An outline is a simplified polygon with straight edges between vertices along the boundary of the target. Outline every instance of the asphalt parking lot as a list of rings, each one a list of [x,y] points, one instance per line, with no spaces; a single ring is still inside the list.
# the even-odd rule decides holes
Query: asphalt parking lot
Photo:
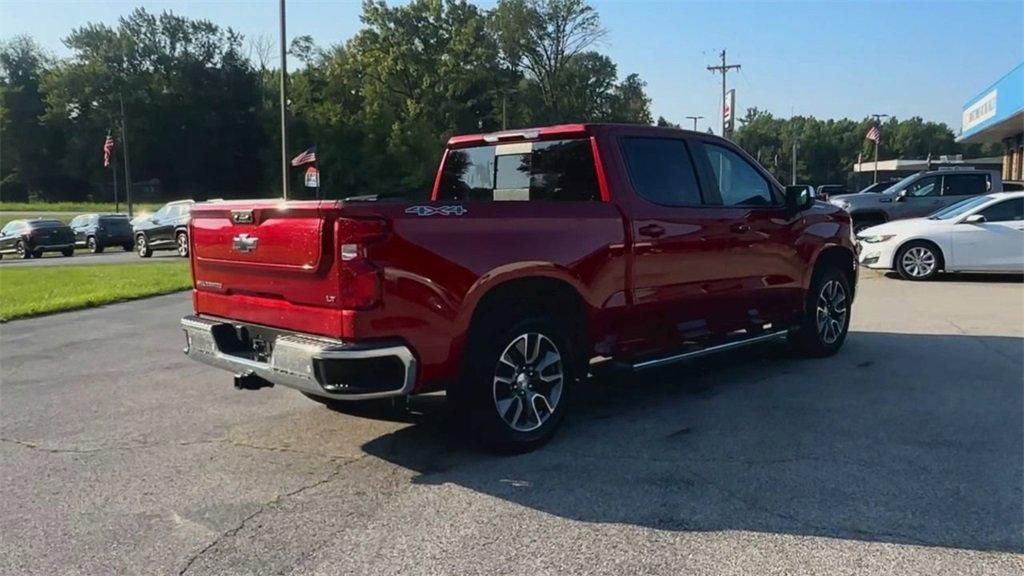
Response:
[[[178,318],[191,308],[186,293],[1,325],[0,445],[0,572],[11,574],[258,574],[1020,574],[1024,568],[1024,393],[1024,285],[1016,278],[956,278],[922,284],[905,282],[864,273],[848,344],[838,356],[818,361],[790,357],[783,344],[771,344],[630,379],[589,381],[578,387],[571,418],[551,444],[532,454],[500,457],[475,452],[454,434],[439,396],[417,399],[408,422],[381,422],[334,412],[284,388],[237,393],[228,375],[184,359]]]

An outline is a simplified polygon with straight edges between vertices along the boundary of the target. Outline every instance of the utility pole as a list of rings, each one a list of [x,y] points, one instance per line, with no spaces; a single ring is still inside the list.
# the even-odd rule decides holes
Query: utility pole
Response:
[[[739,70],[742,66],[738,64],[727,64],[726,51],[724,48],[720,54],[721,64],[716,66],[707,66],[707,69],[713,73],[721,73],[722,79],[722,96],[720,112],[722,123],[722,136],[727,138],[730,136],[726,131],[726,125],[724,113],[724,108],[726,104],[726,91],[727,93],[726,79],[727,73],[731,70]],[[735,111],[732,111],[733,116],[735,116]]]
[[[693,131],[697,131],[697,120],[705,118],[702,116],[686,116],[687,119],[691,119],[693,122]]]
[[[119,96],[120,102],[121,124],[121,132],[125,179],[124,184],[129,217],[133,217],[132,182],[130,168],[130,163],[126,109],[122,90]]]
[[[280,80],[280,122],[281,144],[282,180],[282,193],[283,199],[288,200],[289,182],[288,135],[287,86],[287,63],[286,16],[285,0],[280,0],[280,63],[281,67]]]
[[[877,136],[874,140],[875,145],[874,150],[874,171],[873,182],[878,183],[878,158],[879,146],[881,138],[881,126],[880,122],[882,118],[886,118],[891,117],[887,114],[871,114],[875,121],[875,127],[877,131]]]
[[[792,149],[792,165],[791,184],[796,186],[797,182],[797,161],[798,141],[794,138]]]

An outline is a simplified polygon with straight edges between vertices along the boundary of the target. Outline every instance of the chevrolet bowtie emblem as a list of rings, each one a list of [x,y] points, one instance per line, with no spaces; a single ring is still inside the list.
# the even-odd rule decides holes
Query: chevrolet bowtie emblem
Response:
[[[234,237],[232,246],[234,250],[237,250],[241,252],[250,252],[256,250],[258,243],[258,237],[250,237],[248,234],[244,233]]]

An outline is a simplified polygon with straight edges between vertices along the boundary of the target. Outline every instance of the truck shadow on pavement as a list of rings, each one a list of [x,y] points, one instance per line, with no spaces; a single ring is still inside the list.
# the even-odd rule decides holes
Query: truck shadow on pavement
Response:
[[[459,486],[549,514],[582,522],[626,524],[672,531],[748,531],[990,551],[1022,552],[1024,528],[1021,511],[1024,456],[1022,433],[1022,338],[853,332],[844,350],[834,358],[811,360],[792,357],[783,344],[773,344],[629,378],[591,379],[576,387],[571,414],[554,440],[533,453],[501,457],[474,450],[451,425],[437,398],[414,399],[415,424],[364,444],[365,452],[417,472],[414,484]]]

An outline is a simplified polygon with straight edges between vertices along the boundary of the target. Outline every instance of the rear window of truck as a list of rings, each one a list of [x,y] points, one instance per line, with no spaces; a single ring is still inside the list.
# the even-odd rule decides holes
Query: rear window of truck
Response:
[[[445,161],[438,193],[438,200],[481,201],[600,201],[601,197],[597,181],[591,145],[587,138],[549,141],[504,143],[449,150]]]

